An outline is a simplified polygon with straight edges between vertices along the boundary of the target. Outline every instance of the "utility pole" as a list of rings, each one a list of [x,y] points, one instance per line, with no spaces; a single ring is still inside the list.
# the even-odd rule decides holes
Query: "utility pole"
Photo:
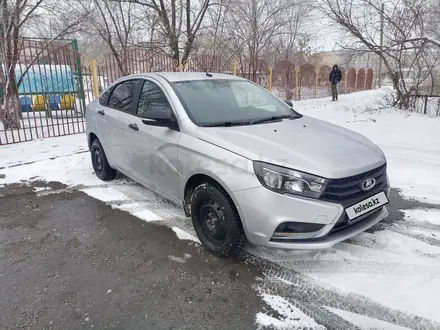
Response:
[[[384,26],[384,4],[383,2],[381,6],[380,19],[380,52],[382,53],[383,42]],[[381,88],[382,86],[382,57],[379,57],[378,79],[378,87]]]

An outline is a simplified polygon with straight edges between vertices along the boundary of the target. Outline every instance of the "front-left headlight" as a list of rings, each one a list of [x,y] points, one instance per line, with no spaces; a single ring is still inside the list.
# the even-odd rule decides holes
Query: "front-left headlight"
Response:
[[[327,183],[326,179],[317,176],[291,169],[286,168],[279,166],[262,162],[256,161],[253,163],[255,173],[262,185],[268,189],[281,194],[293,194],[315,198],[319,198],[325,189]]]

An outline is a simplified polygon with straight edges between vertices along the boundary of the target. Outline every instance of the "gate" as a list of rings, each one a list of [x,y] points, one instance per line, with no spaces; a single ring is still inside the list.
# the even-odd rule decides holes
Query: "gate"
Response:
[[[84,132],[85,128],[84,118],[85,106],[91,95],[86,95],[84,91],[84,82],[81,67],[81,61],[76,40],[60,40],[53,42],[43,39],[38,40],[25,38],[17,40],[0,40],[6,45],[7,51],[0,53],[0,145],[28,141],[40,138],[60,136]]]

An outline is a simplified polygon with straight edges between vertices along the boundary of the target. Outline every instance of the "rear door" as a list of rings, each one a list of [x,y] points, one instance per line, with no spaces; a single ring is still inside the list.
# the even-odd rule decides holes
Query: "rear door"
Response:
[[[128,174],[132,174],[130,154],[129,155],[128,149],[132,142],[129,140],[131,137],[128,131],[130,125],[135,117],[135,106],[133,102],[137,95],[140,82],[140,79],[129,79],[131,80],[126,80],[116,85],[110,94],[107,107],[105,111],[105,117],[107,118],[111,139],[112,158],[114,166]]]
[[[94,100],[87,105],[86,118],[86,124],[87,134],[92,133],[96,134],[102,145],[106,154],[108,159],[110,159],[112,151],[111,144],[111,139],[109,126],[108,119],[105,115],[105,111],[107,106],[108,99],[111,92],[111,90],[106,90],[99,98]]]
[[[148,185],[152,186],[157,190],[167,197],[178,200],[177,146],[181,134],[178,121],[174,110],[166,94],[158,82],[151,80],[143,80],[141,84],[139,99],[136,103],[136,120],[132,123],[137,128],[131,130],[128,137],[131,142],[129,159],[132,159],[132,166],[135,176]],[[152,125],[142,119],[148,111],[160,109],[169,109],[176,123],[176,127],[171,128],[167,127]]]

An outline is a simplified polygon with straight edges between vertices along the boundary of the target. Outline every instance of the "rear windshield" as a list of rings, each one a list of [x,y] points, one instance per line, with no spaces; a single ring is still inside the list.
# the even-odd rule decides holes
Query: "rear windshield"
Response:
[[[293,115],[292,111],[289,106],[275,97],[270,93],[264,89],[248,81],[223,79],[221,80],[202,80],[175,82],[171,85],[191,119],[195,124],[200,126],[224,122],[252,121],[277,116]]]

